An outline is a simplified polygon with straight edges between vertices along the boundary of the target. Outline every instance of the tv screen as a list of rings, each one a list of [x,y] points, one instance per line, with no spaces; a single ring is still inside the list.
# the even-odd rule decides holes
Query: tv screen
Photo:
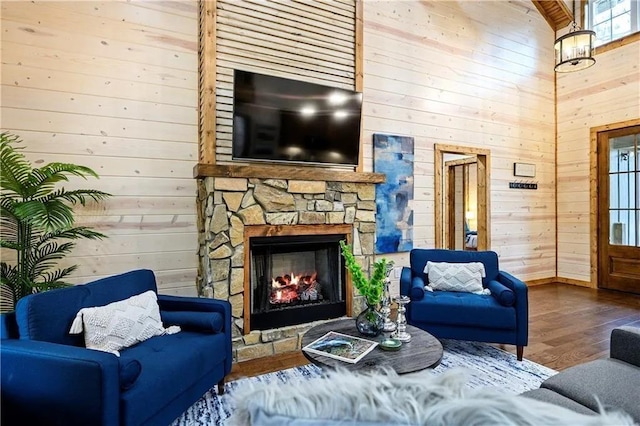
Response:
[[[232,151],[234,159],[283,162],[315,163],[341,165],[357,165],[359,146],[362,94],[353,91],[244,71],[234,70],[233,146]]]

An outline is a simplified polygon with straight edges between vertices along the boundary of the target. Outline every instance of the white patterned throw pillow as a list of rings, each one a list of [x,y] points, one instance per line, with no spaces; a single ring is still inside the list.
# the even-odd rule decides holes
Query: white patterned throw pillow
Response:
[[[425,270],[429,280],[429,287],[434,290],[465,292],[480,294],[490,294],[489,290],[482,287],[482,279],[485,275],[485,271],[484,264],[480,262],[459,263],[437,262],[428,261]]]
[[[180,331],[180,327],[174,326],[165,329],[162,323],[156,293],[150,290],[141,294],[133,296],[127,299],[98,307],[83,308],[78,312],[70,330],[70,334],[80,334],[84,329],[84,338],[86,348],[109,352],[119,356],[119,350],[126,348],[155,336],[166,334],[172,334]]]

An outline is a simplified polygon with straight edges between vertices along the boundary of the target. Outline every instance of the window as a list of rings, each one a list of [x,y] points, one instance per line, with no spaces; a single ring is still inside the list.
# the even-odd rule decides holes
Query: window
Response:
[[[640,30],[639,24],[640,18],[640,0],[588,0],[585,12],[587,27],[596,32],[596,41],[595,46],[599,46],[633,33]]]
[[[640,135],[637,127],[632,129],[626,134],[609,138],[609,184],[610,244],[640,247],[640,151],[639,147]]]

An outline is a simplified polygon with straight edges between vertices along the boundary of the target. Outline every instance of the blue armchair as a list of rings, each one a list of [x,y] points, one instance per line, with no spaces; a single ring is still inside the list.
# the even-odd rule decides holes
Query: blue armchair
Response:
[[[113,354],[85,348],[83,336],[68,334],[77,312],[84,307],[102,306],[150,290],[157,292],[155,276],[150,270],[136,270],[86,284],[30,295],[20,300],[14,313],[1,315],[1,337],[0,354],[1,370],[2,424],[95,425],[168,425],[217,383],[219,392],[223,391],[224,379],[231,369],[232,358],[231,337],[231,308],[229,302],[211,299],[158,295],[161,318],[166,325],[182,325],[182,331],[175,334],[156,336],[121,351],[120,358]]]
[[[407,322],[426,331],[439,338],[477,341],[517,345],[517,360],[522,360],[524,346],[528,345],[528,303],[527,286],[522,281],[507,273],[499,270],[497,253],[490,251],[482,251],[478,252],[435,249],[415,249],[410,252],[410,266],[402,269],[400,284],[400,293],[410,297],[411,301],[407,306]],[[427,261],[456,263],[479,262],[484,264],[486,276],[482,280],[483,287],[491,289],[490,295],[448,291],[425,291],[424,286],[430,282],[424,272]]]

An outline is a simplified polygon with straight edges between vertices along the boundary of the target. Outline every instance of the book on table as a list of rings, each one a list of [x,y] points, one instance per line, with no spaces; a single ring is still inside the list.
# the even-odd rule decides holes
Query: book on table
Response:
[[[336,332],[331,331],[302,348],[302,350],[311,353],[325,356],[342,361],[350,363],[356,363],[377,346],[378,342],[373,341]]]

